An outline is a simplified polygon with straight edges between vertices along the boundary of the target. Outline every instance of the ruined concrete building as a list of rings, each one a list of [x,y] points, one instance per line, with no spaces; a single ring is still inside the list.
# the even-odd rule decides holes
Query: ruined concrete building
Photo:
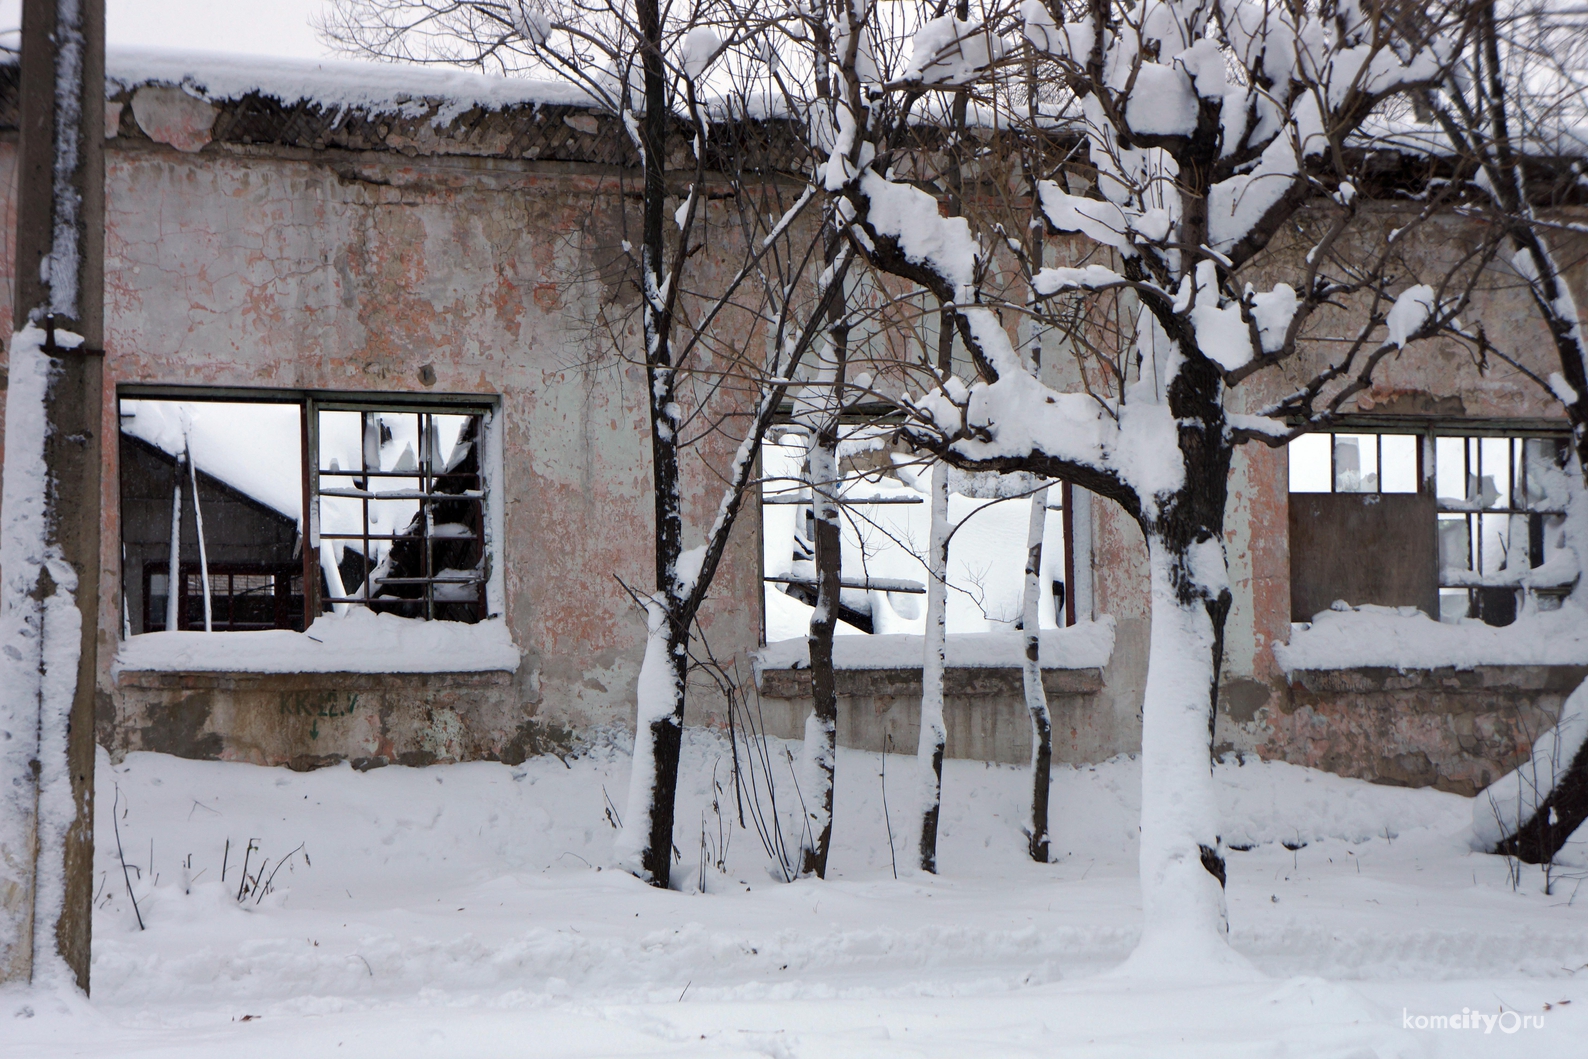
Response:
[[[600,726],[630,723],[644,624],[620,581],[650,581],[648,438],[641,367],[604,351],[594,329],[601,305],[613,296],[629,144],[617,123],[567,87],[407,69],[112,52],[108,62],[105,407],[105,526],[100,621],[99,740],[115,753],[146,749],[306,768],[348,759],[360,767],[483,758],[515,762]],[[1564,422],[1538,387],[1452,347],[1412,351],[1388,366],[1340,432],[1238,457],[1229,544],[1234,594],[1217,736],[1220,746],[1378,780],[1472,792],[1512,765],[1588,671],[1588,644],[1576,624],[1551,617],[1577,572],[1560,554]],[[1052,494],[1044,607],[1056,757],[1079,764],[1135,749],[1148,642],[1141,534],[1123,514],[1068,487]],[[799,631],[803,535],[797,492],[769,483],[763,520],[745,519],[703,623],[717,658],[736,660],[770,732],[797,737],[807,705]],[[1023,763],[1029,739],[1003,583],[1020,575],[1025,501],[1015,539],[993,513],[961,544],[948,684],[950,754]],[[846,592],[840,738],[852,746],[913,748],[919,624],[905,560],[895,589]],[[1522,294],[1496,283],[1477,306],[1490,332],[1541,337],[1513,344],[1547,373],[1551,354]],[[846,468],[867,491],[909,492],[911,472],[882,440],[847,448]],[[15,67],[0,68],[0,186],[11,188],[15,151]],[[1462,231],[1425,232],[1404,251],[1409,275],[1459,248]],[[879,565],[897,561],[909,530],[905,528],[852,544]],[[764,459],[782,462],[797,475],[797,439],[777,437]],[[721,698],[693,697],[693,721],[720,721]],[[1583,246],[1562,255],[1587,302]],[[984,504],[970,482],[955,501],[966,514]],[[700,471],[700,515],[715,503],[709,474]],[[1374,223],[1395,226],[1397,205],[1384,203]]]

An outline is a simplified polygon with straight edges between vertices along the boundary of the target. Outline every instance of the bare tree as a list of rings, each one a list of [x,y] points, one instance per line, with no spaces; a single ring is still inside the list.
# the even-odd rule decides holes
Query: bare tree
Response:
[[[594,104],[620,117],[631,141],[640,178],[638,240],[624,242],[623,260],[636,289],[650,418],[655,540],[655,588],[636,595],[647,611],[647,641],[639,677],[634,765],[618,851],[623,866],[659,888],[670,883],[674,814],[692,630],[754,479],[759,447],[795,377],[799,362],[822,332],[830,301],[841,288],[853,254],[844,249],[825,265],[811,234],[822,198],[780,171],[776,143],[756,156],[750,122],[730,120],[755,104],[736,79],[765,29],[758,15],[725,4],[699,4],[686,16],[653,0],[573,0],[561,6],[531,7],[514,0],[345,0],[324,31],[345,48],[382,57],[548,71],[585,88]],[[721,500],[700,544],[686,548],[684,462],[705,434],[731,432],[737,445],[722,479]],[[713,201],[728,202],[737,269],[708,278],[692,270]],[[737,392],[749,406],[738,419],[718,417],[691,438],[696,412]],[[668,168],[675,148],[688,147],[691,160],[682,170]],[[705,394],[690,401],[687,381],[711,378]],[[710,368],[701,362],[708,349],[728,366]],[[625,355],[615,326],[613,354]]]
[[[1581,562],[1588,549],[1588,349],[1582,319],[1554,247],[1561,239],[1588,235],[1588,228],[1551,208],[1582,202],[1577,166],[1583,153],[1579,132],[1588,116],[1588,8],[1544,2],[1498,3],[1475,4],[1466,14],[1470,44],[1447,78],[1421,97],[1448,139],[1467,196],[1465,214],[1508,250],[1509,273],[1523,284],[1552,343],[1559,369],[1546,375],[1527,367],[1514,348],[1480,327],[1452,329],[1534,381],[1559,402],[1571,426],[1573,452],[1582,481],[1571,502],[1567,522],[1569,542]],[[1547,865],[1588,815],[1588,688],[1587,684],[1567,699],[1559,723],[1532,744],[1529,760],[1481,793],[1474,809],[1476,830],[1488,850]],[[1579,573],[1569,606],[1588,607],[1588,590]]]

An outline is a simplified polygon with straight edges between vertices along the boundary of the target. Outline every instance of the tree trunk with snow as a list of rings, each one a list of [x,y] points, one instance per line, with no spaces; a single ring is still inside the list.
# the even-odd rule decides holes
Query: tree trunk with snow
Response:
[[[809,478],[812,489],[815,567],[817,582],[817,598],[810,622],[808,642],[813,707],[805,725],[805,789],[800,793],[805,819],[801,834],[801,873],[825,878],[832,828],[838,704],[833,659],[833,639],[838,618],[841,587],[841,528],[838,502],[840,487],[837,453],[837,420],[835,414],[826,416],[813,438],[809,454]],[[838,405],[839,383],[833,385],[834,408]]]
[[[664,600],[653,597],[647,608],[647,640],[638,680],[635,739],[627,806],[615,848],[618,863],[655,887],[668,888],[674,847],[673,834],[676,789],[682,742],[682,723],[687,675],[687,640],[676,636],[675,624]]]
[[[1355,226],[1375,116],[1388,101],[1422,92],[1445,77],[1463,23],[1414,25],[1375,8],[1318,9],[1233,0],[1149,5],[1098,0],[1082,7],[1032,0],[1004,21],[990,14],[985,24],[945,12],[917,30],[903,74],[862,96],[852,54],[836,61],[849,85],[850,143],[869,135],[870,162],[828,169],[828,189],[844,198],[855,240],[872,266],[928,290],[951,318],[976,370],[969,382],[941,369],[926,393],[905,399],[907,439],[966,470],[1021,471],[1067,482],[1119,503],[1144,529],[1152,575],[1151,651],[1143,712],[1142,888],[1147,917],[1139,951],[1155,973],[1204,973],[1214,960],[1237,964],[1225,943],[1224,872],[1210,757],[1224,625],[1231,604],[1222,535],[1232,448],[1253,439],[1275,447],[1352,411],[1378,365],[1416,341],[1446,332],[1469,306],[1479,268],[1459,264],[1433,286],[1407,285],[1396,265],[1400,239],[1444,209],[1444,192],[1431,190],[1408,223],[1389,235]],[[1049,267],[1008,236],[1007,217],[994,205],[977,229],[956,214],[955,128],[927,159],[869,124],[889,95],[904,110],[922,94],[962,100],[969,84],[1018,139],[1074,136],[1085,145],[1035,182],[1033,203],[1048,231],[1072,238],[1082,266]],[[1286,396],[1238,416],[1225,410],[1233,387],[1291,361],[1323,308],[1344,310],[1353,337],[1308,378],[1280,383]],[[1065,393],[1047,388],[1016,352],[1007,332],[1010,314],[1031,314],[1069,333],[1082,384]],[[1022,97],[1000,33],[1017,25],[1032,62],[1065,84],[1074,105],[1022,116],[1009,104]],[[1255,261],[1304,206],[1316,209],[1321,233],[1284,282],[1273,282],[1276,261],[1264,257],[1261,291]],[[987,289],[1005,251],[1015,256],[1038,302],[1012,306]],[[890,174],[945,169],[936,195]],[[978,204],[1007,200],[1001,176],[992,175]],[[923,703],[923,750],[929,750],[929,703]],[[1135,327],[1087,318],[1100,309]]]
[[[684,550],[679,448],[680,416],[671,346],[671,292],[664,276],[666,257],[664,229],[668,193],[664,170],[670,109],[663,49],[663,16],[658,0],[636,0],[644,112],[636,121],[642,161],[642,224],[639,265],[650,418],[655,552],[655,591],[647,606],[648,631],[637,706],[634,763],[619,859],[642,878],[663,889],[669,885],[673,845],[674,800],[681,749],[687,666],[688,625],[693,616],[681,613],[679,558]]]
[[[931,480],[931,524],[928,551],[928,573],[919,733],[916,767],[920,792],[919,866],[925,871],[935,873],[937,869],[937,843],[941,804],[941,780],[946,741],[944,714],[944,682],[946,663],[946,579],[948,550],[951,531],[948,508],[948,466],[938,461],[933,465]]]
[[[1022,674],[1024,698],[1032,726],[1031,780],[1032,792],[1028,850],[1033,860],[1043,864],[1049,862],[1049,802],[1052,760],[1052,731],[1051,716],[1042,679],[1040,656],[1040,605],[1042,556],[1047,510],[1048,488],[1042,488],[1032,496],[1022,608],[1022,632],[1024,643]]]

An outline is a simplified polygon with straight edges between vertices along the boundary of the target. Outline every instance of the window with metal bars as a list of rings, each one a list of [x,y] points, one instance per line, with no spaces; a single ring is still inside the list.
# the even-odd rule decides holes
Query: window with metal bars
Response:
[[[301,567],[292,565],[212,564],[207,569],[210,631],[233,631],[302,628],[303,584]],[[178,628],[190,631],[204,631],[206,627],[204,576],[198,563],[182,563],[177,602]],[[144,568],[143,630],[164,631],[168,614],[169,588],[168,563],[151,561]]]
[[[359,606],[409,617],[475,622],[486,615],[485,492],[479,456],[485,416],[484,410],[387,407],[315,401],[313,411],[315,460],[311,475],[312,511],[325,584],[324,604],[336,609]]]
[[[303,629],[322,613],[359,608],[413,618],[475,622],[487,616],[490,557],[486,546],[488,502],[482,452],[494,406],[487,400],[393,394],[378,399],[302,392],[124,387],[119,395],[123,633],[127,635],[168,629],[226,631],[273,628]],[[169,571],[180,571],[173,593]]]
[[[1566,440],[1560,437],[1452,436],[1440,434],[1434,440],[1440,579],[1441,618],[1480,617],[1492,624],[1507,624],[1515,618],[1518,587],[1528,573],[1543,566],[1562,548],[1567,487],[1563,470],[1568,454]],[[1533,585],[1544,606],[1556,606],[1569,585]]]

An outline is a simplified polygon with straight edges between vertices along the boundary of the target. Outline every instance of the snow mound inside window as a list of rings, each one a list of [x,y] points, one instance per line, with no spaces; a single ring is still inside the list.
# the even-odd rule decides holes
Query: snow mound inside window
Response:
[[[306,633],[283,630],[208,633],[183,631],[148,633],[132,636],[121,644],[112,671],[288,673],[407,673],[516,671],[521,656],[501,618],[470,624],[445,621],[426,621],[373,613],[356,606],[344,615],[325,615],[316,620]]]
[[[1466,669],[1483,665],[1581,665],[1588,661],[1588,616],[1570,604],[1557,611],[1523,614],[1510,626],[1494,627],[1472,619],[1455,624],[1436,622],[1415,609],[1365,605],[1351,610],[1321,612],[1309,625],[1297,627],[1288,643],[1273,646],[1275,658],[1285,671],[1341,669],[1372,666],[1394,667],[1402,670],[1447,667]]]
[[[591,96],[573,84],[491,76],[460,71],[391,63],[296,59],[177,50],[111,47],[106,52],[107,93],[113,94],[149,83],[179,85],[192,95],[214,102],[236,100],[255,93],[280,100],[283,104],[314,103],[326,109],[342,109],[423,117],[438,103],[433,116],[436,125],[444,125],[474,107],[492,110],[528,105],[594,106]]]
[[[1101,668],[1107,665],[1114,646],[1114,623],[1111,616],[1062,629],[1042,629],[1040,647],[1041,663],[1044,668]],[[833,654],[835,669],[920,669],[923,657],[923,638],[919,635],[893,634],[839,637],[834,639]],[[947,665],[951,668],[1020,668],[1024,657],[1024,639],[1020,633],[996,632],[947,635]],[[767,644],[754,654],[758,670],[809,668],[808,640],[802,636]]]

